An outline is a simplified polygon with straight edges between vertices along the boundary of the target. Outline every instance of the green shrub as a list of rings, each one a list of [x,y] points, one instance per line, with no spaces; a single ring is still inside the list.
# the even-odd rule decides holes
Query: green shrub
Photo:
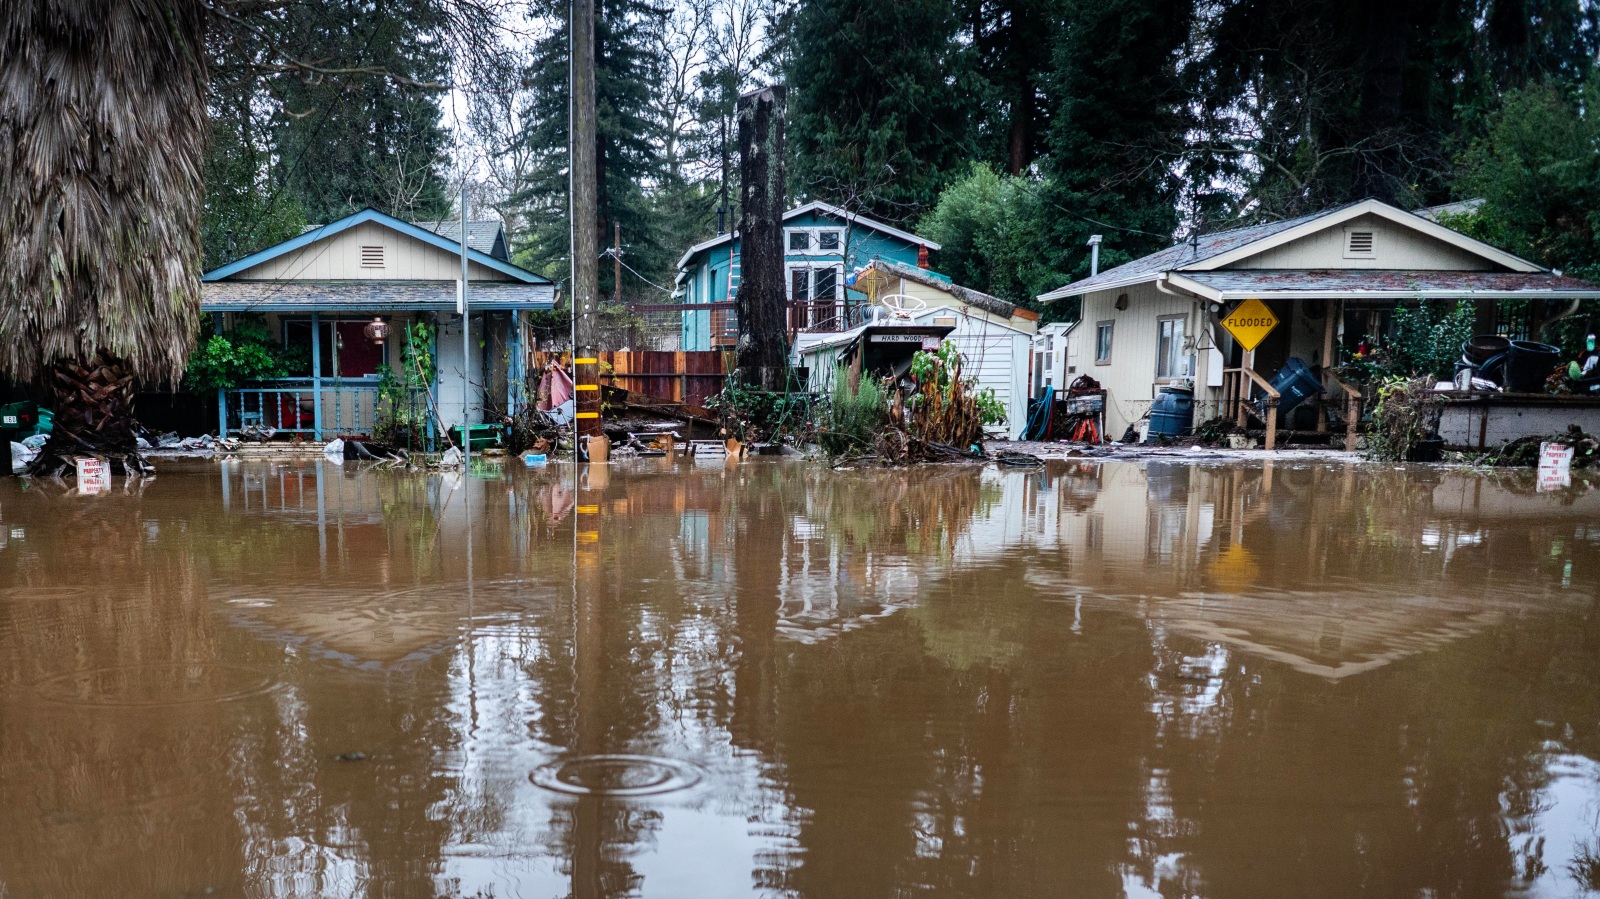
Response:
[[[222,334],[203,335],[188,361],[182,384],[184,389],[194,391],[212,391],[218,389],[234,389],[250,382],[275,378],[288,377],[305,364],[304,354],[286,348],[276,339],[261,316],[239,315],[232,329]]]
[[[887,420],[887,401],[881,386],[872,377],[864,377],[856,390],[850,388],[850,371],[842,365],[835,368],[830,400],[821,415],[818,431],[818,443],[831,457],[868,450]]]

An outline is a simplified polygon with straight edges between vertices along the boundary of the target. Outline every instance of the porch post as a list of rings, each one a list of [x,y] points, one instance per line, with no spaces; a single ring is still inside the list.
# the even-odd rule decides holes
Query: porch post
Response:
[[[224,388],[218,387],[217,392],[217,398],[219,417],[219,437],[226,438],[228,433],[227,422],[227,407],[226,392]],[[223,312],[213,312],[214,332],[217,336],[221,336],[223,332]]]
[[[1326,392],[1334,364],[1333,358],[1334,348],[1334,312],[1336,301],[1325,299],[1325,322],[1322,353],[1322,385]],[[1329,425],[1328,404],[1335,398],[1328,392],[1319,404],[1316,431],[1320,433],[1327,433]]]
[[[510,323],[509,327],[510,333],[508,353],[507,390],[507,410],[510,415],[517,414],[523,391],[523,369],[522,348],[519,311],[513,309],[509,314]]]
[[[315,439],[319,442],[323,440],[322,387],[321,373],[320,326],[320,313],[314,310],[311,314],[312,352],[313,425]]]
[[[1252,368],[1253,351],[1241,349],[1241,358],[1239,378],[1239,397],[1236,426],[1241,432],[1247,428],[1247,404],[1252,393],[1251,382],[1249,374]]]

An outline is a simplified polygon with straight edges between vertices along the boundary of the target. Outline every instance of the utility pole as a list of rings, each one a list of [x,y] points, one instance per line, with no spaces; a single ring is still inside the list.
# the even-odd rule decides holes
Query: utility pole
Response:
[[[460,311],[462,322],[462,373],[463,377],[462,394],[462,448],[464,471],[470,467],[470,398],[471,394],[470,377],[470,330],[468,288],[469,265],[468,258],[468,187],[464,177],[461,192],[461,220],[460,243],[461,273]]]
[[[741,180],[740,240],[741,280],[736,300],[739,329],[737,348],[738,377],[747,386],[777,393],[787,388],[787,302],[784,273],[783,214],[785,203],[784,150],[785,87],[777,84],[745,94],[736,102]]]
[[[596,88],[595,81],[594,36],[595,0],[571,0],[570,43],[569,182],[572,264],[573,351],[577,442],[579,451],[587,457],[587,439],[603,435],[596,331],[598,284]]]
[[[614,298],[616,303],[620,305],[623,301],[622,292],[622,255],[620,223],[614,223],[613,265],[614,271]]]

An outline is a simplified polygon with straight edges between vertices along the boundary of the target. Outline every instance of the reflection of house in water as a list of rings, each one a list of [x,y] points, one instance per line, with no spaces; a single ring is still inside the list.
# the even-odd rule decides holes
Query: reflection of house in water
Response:
[[[561,502],[543,502],[542,493],[493,489],[493,482],[457,474],[430,475],[347,470],[341,465],[320,462],[266,467],[219,466],[223,507],[254,534],[246,543],[260,550],[245,554],[228,570],[226,603],[238,625],[319,656],[362,667],[405,665],[428,659],[456,644],[471,618],[506,616],[526,609],[531,598],[549,597],[552,591],[517,571],[517,562],[544,531],[534,523]],[[480,580],[464,580],[470,555],[469,516],[477,536]],[[543,486],[543,492],[565,490],[554,483]]]
[[[1419,483],[1414,472],[1391,483],[1383,472],[1325,465],[1210,466],[1178,462],[1083,465],[1037,473],[987,471],[978,476],[996,500],[978,507],[954,547],[957,568],[997,563],[1024,567],[1031,584],[1073,607],[1108,607],[1139,616],[1164,631],[1204,640],[1335,680],[1368,671],[1480,632],[1517,600],[1514,572],[1527,563],[1529,549],[1596,519],[1600,498],[1517,497],[1475,475],[1442,475],[1437,484]],[[923,559],[919,586],[933,587]],[[895,594],[880,586],[871,595]],[[837,569],[836,558],[818,560]]]

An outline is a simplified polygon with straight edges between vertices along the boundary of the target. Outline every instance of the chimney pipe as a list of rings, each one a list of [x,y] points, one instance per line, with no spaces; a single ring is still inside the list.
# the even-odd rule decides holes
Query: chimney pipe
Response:
[[[1090,264],[1091,268],[1090,277],[1094,277],[1098,274],[1099,264],[1099,250],[1102,239],[1102,235],[1096,234],[1090,236],[1087,244],[1091,249],[1091,255]]]

